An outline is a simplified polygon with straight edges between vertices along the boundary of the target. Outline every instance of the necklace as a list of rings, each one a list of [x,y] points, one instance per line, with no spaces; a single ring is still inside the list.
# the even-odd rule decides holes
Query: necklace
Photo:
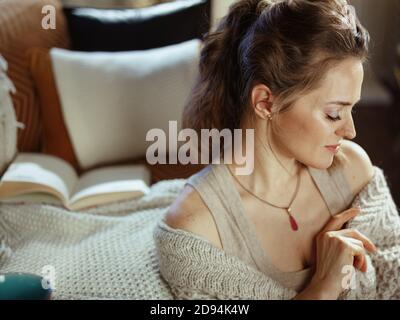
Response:
[[[237,177],[232,173],[228,167],[227,167],[229,172],[242,188],[250,194],[262,202],[276,208],[285,210],[286,211],[288,215],[291,228],[294,232],[298,230],[298,224],[296,220],[292,215],[291,213],[292,211],[291,207],[297,195],[299,189],[300,183],[300,169],[299,171],[297,179],[296,188],[294,193],[288,206],[283,207],[275,205],[260,197],[243,185]]]

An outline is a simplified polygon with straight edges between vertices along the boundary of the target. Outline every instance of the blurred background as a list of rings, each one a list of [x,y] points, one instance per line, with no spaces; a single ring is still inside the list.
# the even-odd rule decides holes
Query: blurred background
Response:
[[[54,79],[42,79],[45,72],[38,67],[39,53],[27,55],[30,49],[39,47],[49,49],[56,47],[77,51],[127,51],[157,48],[180,43],[195,38],[199,39],[225,15],[233,0],[33,0],[0,0],[0,53],[8,63],[9,67],[8,73],[18,92],[12,96],[18,122],[25,124],[25,130],[18,130],[18,151],[44,152],[57,155],[69,161],[79,169],[76,157],[65,155],[65,144],[52,149],[49,143],[55,132],[48,129],[52,123],[54,128],[55,118],[46,119],[47,111],[52,105],[48,98],[49,87],[54,87]],[[373,163],[384,170],[396,202],[400,206],[400,0],[349,0],[350,4],[354,5],[361,21],[371,34],[371,60],[366,70],[362,99],[354,116],[357,132],[356,140],[368,153]],[[171,178],[183,178],[189,176],[199,168],[189,166],[170,165],[166,166],[152,166],[153,182]],[[43,30],[39,24],[43,16],[42,7],[48,4],[54,5],[57,13],[57,30]],[[125,158],[115,160],[128,161],[132,159]],[[61,130],[66,130],[65,125],[60,125]],[[83,82],[81,90],[86,90]],[[69,147],[73,152],[73,148],[69,142]]]

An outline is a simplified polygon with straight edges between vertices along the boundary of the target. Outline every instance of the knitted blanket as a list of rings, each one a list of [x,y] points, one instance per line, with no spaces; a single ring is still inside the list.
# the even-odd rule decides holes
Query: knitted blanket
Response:
[[[158,221],[183,187],[184,180],[163,181],[152,186],[149,194],[138,200],[132,200],[94,208],[79,212],[71,212],[57,206],[37,204],[0,204],[0,272],[26,272],[41,275],[50,281],[53,291],[52,299],[172,299],[171,294],[164,280],[160,277],[156,250],[153,238],[153,230]]]
[[[155,239],[159,254],[160,270],[162,275],[170,285],[171,291],[176,299],[292,299],[298,294],[294,290],[285,288],[269,277],[243,262],[239,258],[230,256],[207,241],[186,231],[172,229],[161,220],[155,230]],[[367,272],[363,273],[357,270],[354,277],[350,277],[342,282],[347,289],[340,295],[338,299],[400,299],[400,217],[393,200],[384,175],[381,169],[374,167],[374,177],[363,189],[354,200],[352,206],[361,205],[362,212],[347,224],[347,228],[357,229],[371,239],[377,247],[377,252],[366,256],[367,264]]]

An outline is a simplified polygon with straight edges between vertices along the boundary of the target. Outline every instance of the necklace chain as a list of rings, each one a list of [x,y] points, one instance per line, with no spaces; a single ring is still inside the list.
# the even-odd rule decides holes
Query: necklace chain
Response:
[[[287,213],[289,217],[289,221],[292,229],[293,231],[297,231],[298,230],[298,226],[297,222],[290,212],[292,211],[291,207],[298,193],[301,177],[301,167],[298,169],[296,187],[293,195],[288,206],[283,207],[275,205],[257,195],[242,184],[238,178],[231,172],[228,166],[227,167],[227,168],[229,172],[232,176],[244,190],[256,198],[260,201],[278,209],[284,209]],[[269,142],[268,135],[268,128],[270,124],[269,122],[267,129],[267,138],[268,144],[274,156],[278,162],[286,171],[291,176],[293,175],[292,174],[288,172],[288,170],[284,167],[275,154]],[[263,143],[260,140],[260,142],[265,150],[266,149]]]
[[[228,169],[228,170],[230,173],[242,188],[249,193],[259,200],[273,207],[280,209],[288,210],[289,212],[291,211],[291,207],[297,195],[299,189],[300,183],[300,177],[301,173],[299,172],[297,176],[296,188],[290,202],[288,206],[283,206],[285,207],[275,205],[264,199],[259,196],[253,192],[243,185],[243,183],[231,172],[229,168]]]
[[[264,203],[279,209],[284,209],[287,213],[288,215],[291,228],[294,231],[298,231],[298,224],[295,218],[292,216],[291,211],[292,211],[291,207],[297,195],[300,183],[300,178],[301,172],[299,171],[297,180],[296,189],[290,202],[289,206],[285,207],[283,207],[277,206],[260,197],[250,190],[244,186],[236,176],[232,173],[228,167],[227,168],[229,172],[239,184],[243,189],[256,198]]]

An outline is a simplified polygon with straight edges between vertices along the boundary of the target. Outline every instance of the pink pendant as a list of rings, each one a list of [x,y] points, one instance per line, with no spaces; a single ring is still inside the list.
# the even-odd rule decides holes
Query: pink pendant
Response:
[[[289,217],[290,223],[292,230],[297,231],[298,229],[298,225],[296,221],[293,216],[289,213]]]

